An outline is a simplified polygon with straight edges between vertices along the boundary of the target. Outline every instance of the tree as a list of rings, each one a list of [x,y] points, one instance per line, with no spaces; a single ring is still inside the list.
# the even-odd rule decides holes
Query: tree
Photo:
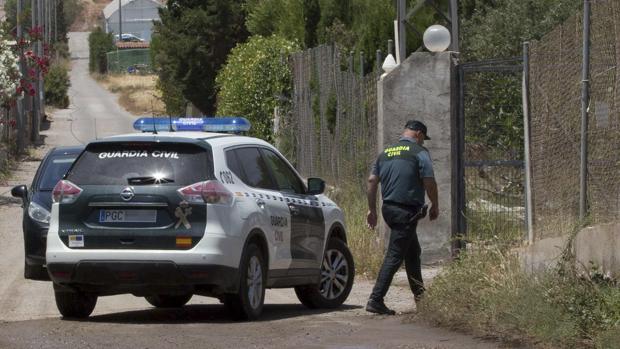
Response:
[[[206,115],[212,115],[216,109],[216,100],[215,81],[216,75],[231,49],[238,43],[246,40],[248,35],[245,25],[245,18],[241,0],[169,0],[166,7],[160,9],[161,22],[156,22],[154,36],[158,42],[152,49],[155,67],[160,79],[160,87],[165,86],[170,88],[163,88],[164,99],[179,101],[170,93],[181,91],[184,98],[191,102]]]
[[[21,76],[18,64],[18,57],[13,51],[6,40],[0,34],[0,107],[7,107],[18,95],[22,91],[19,91],[19,84]]]
[[[117,48],[114,46],[112,33],[106,33],[98,26],[93,32],[91,32],[88,38],[89,44],[89,68],[90,72],[95,72],[103,74],[107,72],[107,53]]]
[[[278,36],[272,36],[267,38],[260,36],[252,36],[248,42],[239,45],[233,49],[226,63],[218,74],[216,81],[219,89],[218,100],[218,115],[241,115],[249,119],[252,123],[251,134],[269,141],[273,140],[272,132],[274,108],[281,105],[282,97],[289,97],[292,89],[292,79],[289,65],[284,62],[288,56],[300,48],[293,42]]]
[[[79,0],[58,0],[56,3],[56,18],[57,22],[55,25],[58,41],[66,41],[67,39],[68,28],[82,12],[84,8],[83,2]],[[17,0],[5,0],[4,8],[9,29],[15,29],[17,22],[16,18],[17,12]],[[22,22],[24,26],[24,30],[30,29],[31,25],[31,1],[27,0],[23,1],[22,18]]]
[[[496,1],[486,0],[466,0],[460,3],[463,14],[461,24],[462,43],[461,50],[467,60],[476,60],[500,57],[520,56],[522,50],[522,42],[539,39],[557,25],[576,12],[583,1],[579,0],[500,0]]]
[[[461,16],[461,52],[463,61],[475,61],[493,58],[504,58],[522,55],[522,43],[526,41],[539,39],[570,15],[576,13],[582,0],[463,0],[460,4]],[[499,157],[511,152],[521,156],[523,145],[523,118],[521,106],[521,74],[505,74],[479,73],[469,75],[467,79],[467,90],[475,91],[466,106],[467,123],[474,125],[468,133],[468,142],[476,143],[490,146],[499,153],[494,155]]]

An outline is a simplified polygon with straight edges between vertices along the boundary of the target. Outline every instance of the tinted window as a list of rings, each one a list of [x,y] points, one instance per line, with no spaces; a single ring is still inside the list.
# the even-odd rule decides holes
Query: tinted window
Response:
[[[66,173],[72,164],[76,160],[77,155],[71,155],[69,156],[57,156],[51,157],[47,163],[42,171],[38,189],[41,190],[52,190],[57,183]]]
[[[241,148],[233,150],[237,155],[241,167],[242,167],[245,174],[245,183],[250,186],[264,189],[277,190],[273,183],[267,166],[257,148]]]
[[[67,179],[79,185],[129,185],[168,184],[178,186],[184,186],[212,178],[212,159],[206,150],[197,146],[186,144],[143,143],[115,144],[98,144],[89,147],[77,161]]]
[[[301,194],[305,192],[301,181],[286,162],[279,157],[276,153],[266,149],[262,149],[265,160],[272,171],[280,191],[296,193]]]
[[[226,152],[226,160],[228,168],[243,181],[247,183],[247,180],[244,173],[239,164],[235,151],[231,150],[227,151]]]

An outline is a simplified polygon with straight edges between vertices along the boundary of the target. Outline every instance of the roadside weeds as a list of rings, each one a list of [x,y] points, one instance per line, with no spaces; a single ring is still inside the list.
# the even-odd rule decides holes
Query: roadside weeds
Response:
[[[136,116],[151,115],[166,115],[165,106],[161,99],[161,92],[157,90],[156,83],[158,79],[156,75],[140,75],[118,74],[106,74],[108,75],[93,74],[93,77],[105,88],[119,97],[119,104],[130,113]]]
[[[577,268],[570,243],[566,247],[562,258],[557,267],[536,273],[524,273],[518,256],[511,248],[496,241],[477,242],[479,247],[462,253],[458,259],[445,266],[443,273],[434,279],[416,315],[408,320],[419,318],[430,320],[433,324],[509,341],[516,341],[537,347],[571,348],[575,347],[596,348],[616,348],[620,340],[620,290],[617,282],[600,273],[596,267]]]

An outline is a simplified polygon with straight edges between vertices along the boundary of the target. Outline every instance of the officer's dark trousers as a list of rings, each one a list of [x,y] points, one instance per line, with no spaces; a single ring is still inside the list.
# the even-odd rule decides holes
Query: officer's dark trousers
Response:
[[[377,301],[382,301],[386,294],[392,281],[394,275],[401,266],[404,259],[410,287],[415,296],[420,295],[424,292],[423,282],[421,272],[421,264],[420,260],[421,250],[416,231],[417,221],[410,222],[412,217],[419,212],[419,207],[411,206],[400,206],[384,203],[382,207],[383,218],[391,229],[389,243],[384,260],[375,285],[370,298]]]

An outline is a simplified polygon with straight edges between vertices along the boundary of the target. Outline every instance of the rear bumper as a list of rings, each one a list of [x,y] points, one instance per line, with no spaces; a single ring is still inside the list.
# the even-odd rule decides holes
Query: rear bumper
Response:
[[[104,295],[127,293],[132,293],[139,296],[144,295],[167,293],[196,293],[217,294],[237,292],[239,279],[237,268],[215,265],[205,265],[177,264],[171,261],[99,260],[86,260],[75,263],[48,263],[47,267],[49,275],[54,283],[67,287]]]

